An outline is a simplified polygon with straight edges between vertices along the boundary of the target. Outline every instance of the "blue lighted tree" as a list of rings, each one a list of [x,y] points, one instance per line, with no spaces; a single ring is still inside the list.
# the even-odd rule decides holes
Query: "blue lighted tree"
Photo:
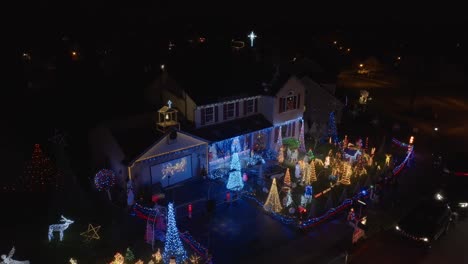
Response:
[[[228,189],[237,191],[242,189],[244,185],[242,178],[241,171],[241,167],[239,159],[238,153],[234,153],[232,156],[229,175],[228,181],[226,187]]]
[[[329,116],[328,127],[328,137],[331,137],[332,141],[332,143],[338,143],[338,139],[336,123],[334,112],[331,112]]]
[[[177,228],[176,223],[173,203],[169,203],[168,205],[167,228],[165,242],[163,255],[163,259],[164,263],[169,263],[170,258],[173,256],[176,258],[176,263],[183,263],[188,258],[186,252],[180,239],[179,232]]]

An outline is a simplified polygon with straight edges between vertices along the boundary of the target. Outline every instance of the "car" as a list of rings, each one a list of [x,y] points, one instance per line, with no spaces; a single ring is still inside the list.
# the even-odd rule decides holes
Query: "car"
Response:
[[[448,231],[451,225],[453,214],[448,203],[443,200],[429,199],[419,202],[417,206],[401,219],[395,226],[395,230],[397,234],[416,242],[416,243],[430,249],[433,244],[436,241],[444,234]]]
[[[466,215],[468,212],[468,166],[466,165],[468,160],[468,153],[463,152],[459,152],[447,158],[446,159],[443,166],[442,179],[442,185],[438,193],[446,200],[454,211],[460,214]]]

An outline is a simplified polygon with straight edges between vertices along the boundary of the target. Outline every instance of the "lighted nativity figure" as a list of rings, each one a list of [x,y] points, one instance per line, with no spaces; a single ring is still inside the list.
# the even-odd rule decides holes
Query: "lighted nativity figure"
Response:
[[[290,162],[297,162],[298,160],[298,149],[294,149],[296,150],[292,151],[291,158],[290,157]]]
[[[299,162],[296,162],[295,169],[295,178],[299,179],[300,177],[301,179],[301,167]]]
[[[330,156],[327,156],[325,157],[324,168],[328,168],[330,165],[331,161],[330,160]]]
[[[28,264],[30,263],[29,260],[21,261],[16,260],[12,259],[13,256],[15,252],[15,247],[13,246],[8,255],[2,254],[4,255],[1,255],[2,262],[0,262],[0,264]]]
[[[389,166],[390,165],[390,161],[392,156],[391,154],[386,154],[385,157],[386,155],[385,162],[385,166]]]
[[[291,157],[292,153],[289,147],[287,149],[287,153],[286,151],[287,155],[287,160],[290,161],[291,161]]]

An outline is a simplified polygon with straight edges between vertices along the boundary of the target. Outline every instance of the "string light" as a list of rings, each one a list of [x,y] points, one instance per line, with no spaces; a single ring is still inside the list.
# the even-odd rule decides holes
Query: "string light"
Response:
[[[96,174],[94,179],[96,188],[100,191],[107,190],[114,185],[115,185],[115,175],[113,171],[111,170],[106,169],[102,169]]]
[[[169,203],[168,206],[167,229],[164,250],[163,255],[164,263],[168,263],[170,258],[173,256],[176,258],[177,263],[182,263],[188,258],[185,250],[179,236],[179,232],[177,228],[176,223],[173,203]]]

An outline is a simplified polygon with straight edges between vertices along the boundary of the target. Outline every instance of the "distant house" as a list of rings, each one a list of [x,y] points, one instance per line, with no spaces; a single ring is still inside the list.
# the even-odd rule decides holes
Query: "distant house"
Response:
[[[132,116],[117,120],[110,120],[99,125],[89,132],[89,143],[96,171],[103,168],[111,169],[116,173],[118,184],[124,186],[126,178],[132,178],[137,189],[158,184],[165,187],[200,175],[203,169],[208,167],[206,154],[208,149],[207,141],[177,129],[167,129],[166,131],[158,129],[158,122],[157,113],[149,113],[136,116]]]

